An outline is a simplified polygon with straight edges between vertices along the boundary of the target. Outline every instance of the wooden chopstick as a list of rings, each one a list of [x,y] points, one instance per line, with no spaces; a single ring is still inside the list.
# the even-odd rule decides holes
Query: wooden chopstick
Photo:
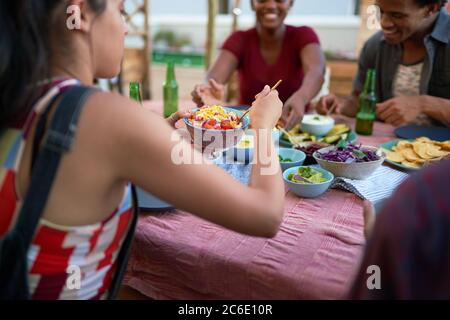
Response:
[[[274,90],[281,84],[282,80],[280,79],[271,89],[272,92]]]
[[[279,125],[277,125],[276,128],[279,129],[282,133],[286,135],[290,143],[294,146],[296,145],[291,138],[292,138],[292,135],[282,127]]]
[[[271,89],[272,92],[274,90],[281,84],[282,80],[280,79]],[[240,123],[245,115],[250,111],[251,107],[239,118],[238,124],[239,123]]]
[[[331,108],[327,111],[326,116],[329,116],[334,110],[337,106],[337,103],[334,103]]]

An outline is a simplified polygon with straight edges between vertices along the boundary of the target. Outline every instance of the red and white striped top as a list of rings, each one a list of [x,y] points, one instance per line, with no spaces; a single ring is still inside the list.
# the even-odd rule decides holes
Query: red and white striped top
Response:
[[[116,260],[122,243],[128,230],[132,215],[132,207],[131,186],[126,184],[123,199],[117,209],[104,221],[91,225],[79,227],[71,227],[56,225],[42,218],[28,253],[29,277],[30,293],[33,299],[101,299],[106,297],[116,266]],[[37,115],[45,109],[52,97],[71,86],[77,84],[77,80],[66,80],[53,85],[34,107],[21,131],[10,129],[0,135],[0,237],[4,236],[13,226],[21,207],[21,200],[18,195],[16,187],[16,174],[19,167],[25,144]],[[78,274],[80,280],[78,289]]]

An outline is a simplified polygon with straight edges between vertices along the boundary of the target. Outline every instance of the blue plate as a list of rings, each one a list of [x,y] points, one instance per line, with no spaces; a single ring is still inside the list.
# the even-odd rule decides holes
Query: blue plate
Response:
[[[416,171],[421,169],[419,168],[415,168],[406,166],[400,163],[389,160],[386,157],[385,162],[387,162],[391,165],[397,168],[408,171]],[[390,141],[379,145],[380,148],[392,151],[392,148],[396,146],[401,140],[393,140],[395,141]],[[414,140],[409,140],[412,141]]]
[[[407,125],[398,128],[394,131],[397,137],[404,139],[415,139],[421,137],[426,137],[432,140],[441,141],[445,141],[450,140],[450,128],[442,127],[427,127],[415,125]]]
[[[144,211],[165,211],[170,210],[174,208],[173,206],[159,199],[153,195],[145,191],[140,188],[136,188],[136,190],[138,201],[139,208]]]

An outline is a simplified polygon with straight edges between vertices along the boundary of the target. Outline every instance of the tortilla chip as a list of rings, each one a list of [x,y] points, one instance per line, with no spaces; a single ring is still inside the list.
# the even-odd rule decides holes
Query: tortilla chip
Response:
[[[442,142],[440,146],[441,146],[441,148],[445,151],[450,151],[450,141],[444,141],[446,142]]]
[[[414,168],[416,169],[421,168],[421,165],[414,162],[411,162],[406,160],[401,163],[401,164],[407,167]]]
[[[400,150],[407,148],[411,146],[411,143],[409,141],[403,140],[401,141],[399,141],[395,148],[399,151]]]
[[[418,156],[423,159],[432,159],[434,156],[428,154],[427,151],[428,150],[430,145],[426,143],[420,142],[414,142],[413,144],[412,142],[413,149]]]
[[[442,157],[448,154],[448,152],[446,151],[442,151],[440,147],[433,145],[427,145],[426,154],[430,156],[431,158],[435,158]]]
[[[389,151],[385,151],[386,155],[386,159],[387,159],[391,161],[400,163],[405,160],[405,158],[402,153],[398,152]]]
[[[430,161],[434,159],[420,159],[413,161],[417,164],[418,164],[422,165],[428,161]]]
[[[445,158],[450,158],[450,141],[446,141],[442,142],[431,140],[425,137],[421,137],[412,142],[405,140],[400,141],[390,150],[383,150],[386,154],[386,159],[393,162],[400,163],[407,167],[417,169],[434,162],[439,161]]]
[[[411,162],[415,162],[415,161],[420,159],[420,158],[415,151],[411,148],[406,148],[401,151],[402,155],[404,156],[407,161]]]
[[[430,138],[424,137],[420,137],[418,138],[414,141],[421,142],[430,142],[433,140],[428,139]]]

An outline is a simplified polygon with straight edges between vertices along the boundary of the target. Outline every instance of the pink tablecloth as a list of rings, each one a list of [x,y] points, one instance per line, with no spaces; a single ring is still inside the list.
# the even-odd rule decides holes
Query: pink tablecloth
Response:
[[[358,267],[364,243],[363,232],[362,201],[353,194],[338,190],[330,190],[318,199],[301,199],[289,192],[286,193],[284,219],[279,232],[273,240],[246,236],[225,229],[196,217],[188,213],[176,210],[170,212],[155,214],[143,214],[139,220],[133,250],[125,280],[125,284],[154,299],[335,299],[344,298],[352,282]],[[375,145],[393,139],[393,128],[377,122],[374,136],[359,139],[362,143]],[[146,106],[156,111],[160,110],[160,105],[153,103]],[[342,118],[341,121],[352,123],[354,121]]]

